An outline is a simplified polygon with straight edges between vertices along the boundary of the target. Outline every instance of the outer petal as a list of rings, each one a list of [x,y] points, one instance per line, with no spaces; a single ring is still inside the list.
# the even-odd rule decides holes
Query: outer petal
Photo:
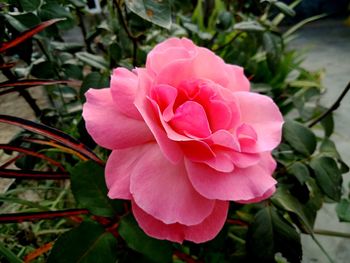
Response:
[[[230,81],[228,85],[228,88],[235,92],[242,91],[249,91],[250,89],[250,83],[246,76],[244,74],[244,70],[242,67],[234,65],[226,64],[226,70],[227,74],[230,76]]]
[[[247,124],[253,128],[257,135],[257,140],[255,144],[246,143],[247,145],[241,143],[241,148],[243,152],[257,153],[258,152],[270,151],[276,147],[280,143],[282,134],[283,117],[276,104],[272,100],[272,99],[266,96],[249,92],[236,92],[235,95],[236,96],[240,107],[241,117],[241,122]]]
[[[141,158],[139,162],[135,163],[131,173],[130,188],[134,200],[136,204],[149,214],[167,224],[178,223],[189,225],[197,224],[201,222],[212,212],[215,202],[214,200],[210,200],[202,196],[195,191],[188,179],[185,167],[183,163],[174,165],[165,158],[159,148],[157,144],[149,144],[146,154]]]
[[[118,111],[116,108],[109,89],[89,89],[86,95],[87,101],[83,106],[83,116],[86,123],[86,127],[89,133],[98,144],[108,149],[119,149],[141,144],[154,140],[154,137],[144,122],[130,118]]]
[[[154,237],[154,238],[170,240],[171,241],[181,243],[185,240],[192,241],[196,243],[200,243],[208,241],[214,238],[219,232],[222,228],[226,220],[229,204],[228,202],[216,201],[215,207],[210,215],[201,223],[197,225],[189,226],[183,225],[178,223],[172,224],[166,224],[158,220],[146,213],[133,202],[132,205],[133,213],[137,221],[142,229],[150,236]]]
[[[110,86],[113,99],[115,101],[115,105],[116,109],[127,116],[131,118],[142,120],[141,116],[134,104],[134,101],[138,85],[138,79],[136,74],[124,68],[117,68],[113,70],[111,78]]]
[[[105,177],[107,186],[109,190],[108,195],[111,199],[131,199],[130,186],[130,176],[136,163],[140,161],[147,152],[149,148],[149,144],[145,144],[140,146],[132,147],[126,149],[116,150],[112,151],[107,161],[105,169]]]
[[[237,168],[230,173],[222,173],[215,170],[206,165],[192,162],[186,160],[186,167],[191,181],[195,189],[204,196],[210,199],[229,200],[248,203],[253,201],[260,200],[267,197],[267,193],[272,194],[271,190],[276,183],[275,179],[272,176],[272,171],[276,164],[270,155],[270,153],[263,153],[261,156],[261,161],[256,165],[243,169]]]
[[[185,60],[177,60],[166,65],[159,73],[156,80],[158,84],[166,84],[170,85],[174,87],[178,87],[180,83],[185,80],[196,79],[208,79],[224,87],[228,86],[229,78],[225,70],[225,64],[223,60],[208,49],[198,47],[197,54],[194,58]]]

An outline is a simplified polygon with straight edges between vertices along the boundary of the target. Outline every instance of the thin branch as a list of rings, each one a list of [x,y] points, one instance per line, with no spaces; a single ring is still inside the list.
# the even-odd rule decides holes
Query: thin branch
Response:
[[[137,36],[133,35],[128,26],[120,6],[119,3],[119,1],[115,0],[114,3],[115,7],[116,7],[119,19],[122,26],[124,30],[133,44],[133,57],[132,59],[134,68],[136,66],[137,56],[138,40],[140,36],[140,35]]]
[[[315,125],[319,122],[321,121],[338,108],[341,104],[341,102],[347,93],[350,89],[350,82],[349,82],[338,98],[330,108],[314,120],[308,125],[309,128],[313,127]]]
[[[32,221],[46,219],[50,219],[75,216],[79,215],[88,214],[90,212],[86,209],[67,209],[69,210],[55,211],[39,212],[23,213],[19,213],[1,214],[0,217],[0,223],[11,223],[27,221]]]
[[[350,239],[350,233],[347,233],[332,231],[320,229],[314,229],[314,234],[322,235],[327,236],[337,237],[346,238]]]

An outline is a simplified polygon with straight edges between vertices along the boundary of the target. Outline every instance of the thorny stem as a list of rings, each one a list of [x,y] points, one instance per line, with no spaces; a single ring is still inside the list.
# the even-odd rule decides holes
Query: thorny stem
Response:
[[[350,89],[350,82],[349,82],[338,98],[329,109],[322,114],[310,123],[308,126],[310,128],[317,124],[317,123],[321,121],[334,111],[340,106],[341,102],[347,93]]]

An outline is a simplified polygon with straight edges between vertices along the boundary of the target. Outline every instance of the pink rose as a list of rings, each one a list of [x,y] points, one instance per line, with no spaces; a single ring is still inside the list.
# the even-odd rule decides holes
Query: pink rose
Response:
[[[170,38],[156,46],[148,55],[145,68],[138,68],[131,71],[124,68],[118,68],[113,71],[110,88],[100,89],[91,89],[86,93],[87,101],[84,105],[83,114],[88,131],[97,143],[103,147],[113,150],[108,159],[105,172],[109,198],[131,200],[133,213],[141,228],[149,235],[156,238],[180,242],[188,240],[198,243],[207,241],[215,237],[224,225],[227,215],[230,200],[241,203],[249,203],[261,201],[274,194],[276,182],[272,176],[276,163],[270,153],[280,143],[283,118],[278,108],[269,97],[249,91],[250,85],[241,67],[227,64],[219,57],[209,50],[195,45],[188,39]]]

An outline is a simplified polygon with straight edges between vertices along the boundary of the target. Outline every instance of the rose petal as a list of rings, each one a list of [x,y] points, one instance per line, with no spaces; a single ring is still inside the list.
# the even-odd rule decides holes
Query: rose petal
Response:
[[[216,171],[208,166],[203,164],[196,163],[186,160],[186,168],[188,172],[189,178],[192,184],[197,191],[204,196],[210,199],[229,200],[241,202],[250,202],[253,200],[261,200],[266,197],[266,193],[277,183],[272,176],[271,168],[275,167],[275,161],[271,158],[270,153],[263,153],[261,156],[261,161],[256,165],[243,169],[237,168],[230,173],[223,173]]]
[[[249,91],[250,89],[250,83],[246,76],[244,74],[244,70],[242,67],[234,65],[226,64],[226,68],[225,66],[226,71],[229,76],[229,81],[228,88],[235,92],[242,91]]]
[[[145,143],[155,139],[149,129],[144,122],[130,118],[117,110],[109,89],[89,89],[86,95],[87,101],[83,106],[83,117],[86,123],[86,127],[89,133],[96,142],[98,144],[108,149],[117,149],[129,147]]]
[[[136,74],[124,68],[115,68],[111,77],[110,87],[110,91],[114,100],[116,109],[121,112],[125,115],[131,118],[142,120],[141,116],[134,104],[134,101],[138,85],[138,79]]]
[[[132,207],[133,213],[137,221],[140,226],[145,232],[148,235],[158,239],[163,239],[175,242],[182,243],[185,239],[196,243],[200,243],[208,241],[214,238],[219,232],[222,228],[226,220],[229,204],[228,202],[220,201],[216,201],[214,208],[211,214],[201,223],[196,225],[190,226],[183,225],[178,223],[172,224],[166,224],[156,219],[144,211],[140,208],[132,201]]]
[[[153,134],[160,148],[168,160],[173,163],[177,163],[181,161],[183,157],[183,154],[179,145],[175,142],[169,139],[164,129],[161,125],[159,118],[160,112],[155,112],[152,102],[149,97],[147,97],[150,92],[152,84],[151,79],[148,73],[144,70],[138,68],[138,74],[140,86],[139,91],[136,96],[135,105],[141,114],[144,120],[149,128]]]
[[[192,52],[187,51],[186,48],[182,47],[170,47],[165,50],[160,52],[150,52],[147,57],[146,66],[147,70],[152,72],[156,74],[160,72],[165,65],[166,65],[170,62],[182,59],[189,59],[194,55],[190,53]]]
[[[283,117],[276,104],[272,100],[272,99],[266,96],[254,93],[244,92],[236,92],[235,95],[239,103],[242,124],[243,123],[247,124],[253,128],[257,135],[257,140],[255,144],[248,143],[246,144],[241,144],[242,151],[245,152],[255,153],[269,151],[275,148],[280,143],[282,134]]]
[[[210,136],[211,132],[205,110],[203,108],[199,103],[192,101],[187,101],[176,109],[174,116],[170,122],[170,124],[178,133],[182,133],[186,135],[188,134],[200,138],[204,138]]]
[[[130,190],[137,205],[141,207],[144,211],[167,224],[175,223],[177,222],[182,224],[191,225],[197,224],[201,222],[212,212],[215,201],[207,199],[196,192],[188,179],[185,167],[183,163],[174,165],[165,158],[159,148],[156,144],[150,144],[145,155],[133,166],[131,177]]]
[[[204,48],[197,48],[197,52],[196,56],[190,59],[184,60],[178,60],[168,63],[159,73],[156,78],[156,84],[167,84],[174,87],[178,87],[183,81],[193,79],[206,79],[211,80],[216,83],[224,87],[228,84],[228,76],[224,68],[225,64],[223,60],[219,57],[209,50]]]
[[[154,100],[162,113],[162,116],[165,121],[169,121],[174,115],[173,109],[176,97],[177,97],[177,90],[174,88],[168,85],[156,85],[151,91],[151,98]]]

